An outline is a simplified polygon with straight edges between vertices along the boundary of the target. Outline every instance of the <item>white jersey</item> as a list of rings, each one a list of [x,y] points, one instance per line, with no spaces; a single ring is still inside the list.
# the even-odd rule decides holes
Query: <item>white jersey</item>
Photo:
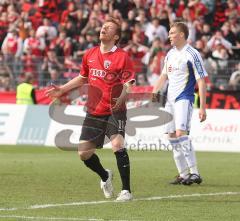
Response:
[[[169,102],[175,102],[182,99],[187,99],[194,103],[194,90],[196,82],[199,78],[203,78],[207,76],[207,73],[203,65],[202,59],[198,51],[188,44],[186,44],[180,51],[175,47],[170,50],[165,57],[164,66],[162,73],[167,75],[169,82],[168,89],[168,93],[167,97]]]

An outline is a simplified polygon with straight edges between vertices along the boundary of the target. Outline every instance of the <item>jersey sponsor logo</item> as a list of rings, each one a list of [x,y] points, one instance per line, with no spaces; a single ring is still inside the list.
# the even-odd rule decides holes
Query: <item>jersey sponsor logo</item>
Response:
[[[168,68],[168,72],[172,72],[172,67],[171,64]]]
[[[177,67],[173,67],[171,64],[168,68],[168,72],[177,71],[180,69]]]
[[[107,69],[110,67],[111,63],[112,62],[108,60],[104,60],[104,68]]]
[[[131,76],[131,72],[126,70],[119,72],[120,73],[106,71],[104,70],[91,68],[89,72],[92,80],[96,80],[96,78],[94,77],[102,78],[107,82],[112,82],[118,80],[126,80],[130,78]]]
[[[105,78],[107,72],[103,70],[97,69],[92,69],[94,68],[90,69],[90,75],[94,77]]]

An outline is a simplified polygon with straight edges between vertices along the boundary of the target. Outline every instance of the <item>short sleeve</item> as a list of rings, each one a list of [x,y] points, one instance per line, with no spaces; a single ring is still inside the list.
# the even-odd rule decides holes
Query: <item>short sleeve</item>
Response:
[[[198,79],[207,77],[208,75],[204,67],[203,61],[199,53],[197,52],[195,53],[194,53],[192,58],[193,68],[196,80],[198,80]]]
[[[166,56],[164,60],[164,64],[161,74],[166,75],[167,75],[167,64],[168,56]]]

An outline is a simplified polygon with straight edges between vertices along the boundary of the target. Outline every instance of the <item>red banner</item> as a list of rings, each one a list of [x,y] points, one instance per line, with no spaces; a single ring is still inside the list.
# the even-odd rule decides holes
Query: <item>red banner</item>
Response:
[[[12,92],[0,92],[0,103],[7,103],[12,104],[16,103],[16,92],[14,91],[10,91]],[[44,91],[47,89],[38,89],[40,90],[35,90],[36,92],[36,99],[38,104],[48,104],[52,101],[44,95]]]
[[[207,108],[212,109],[240,109],[240,91],[226,91],[215,90],[207,92]]]

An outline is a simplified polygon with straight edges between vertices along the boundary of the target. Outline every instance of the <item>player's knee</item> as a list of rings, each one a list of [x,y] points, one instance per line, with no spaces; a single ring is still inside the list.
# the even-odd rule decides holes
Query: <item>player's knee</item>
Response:
[[[87,151],[78,150],[78,154],[81,160],[83,160],[83,161],[88,159],[92,156],[93,152]]]
[[[114,152],[119,150],[123,148],[123,143],[119,141],[116,141],[112,142],[112,148]]]
[[[187,132],[182,130],[177,130],[176,132],[176,136],[177,138],[187,135]]]
[[[124,144],[124,138],[122,136],[118,135],[119,136],[112,137],[111,142],[113,151],[117,151],[123,148]]]
[[[171,138],[176,138],[176,133],[169,133],[168,136],[168,138],[173,139]]]

